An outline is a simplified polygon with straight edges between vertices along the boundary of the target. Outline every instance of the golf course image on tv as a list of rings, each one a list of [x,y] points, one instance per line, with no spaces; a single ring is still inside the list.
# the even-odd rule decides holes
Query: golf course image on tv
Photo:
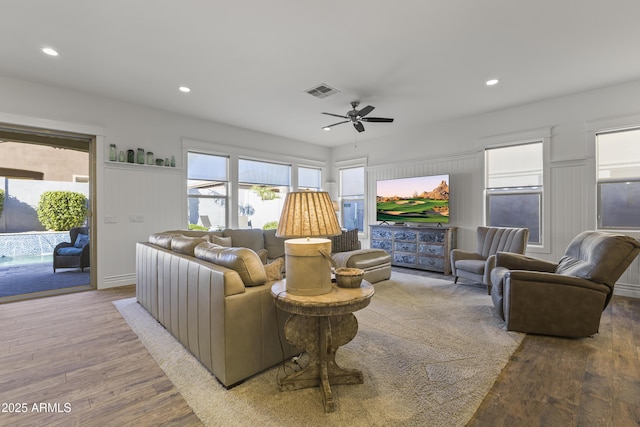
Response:
[[[376,221],[397,222],[442,223],[449,223],[449,174],[382,180],[377,181],[376,196]]]

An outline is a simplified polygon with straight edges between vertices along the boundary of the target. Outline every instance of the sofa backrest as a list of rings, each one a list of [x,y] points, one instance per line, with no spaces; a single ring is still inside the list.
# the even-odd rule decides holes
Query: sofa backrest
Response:
[[[568,246],[556,269],[556,273],[569,276],[580,277],[594,282],[607,284],[612,290],[616,282],[640,252],[640,242],[626,235],[597,231],[584,231],[574,238]]]
[[[477,229],[477,238],[478,248],[477,253],[486,258],[499,252],[508,252],[520,254],[524,254],[528,240],[529,232],[528,228],[491,227],[479,226]]]

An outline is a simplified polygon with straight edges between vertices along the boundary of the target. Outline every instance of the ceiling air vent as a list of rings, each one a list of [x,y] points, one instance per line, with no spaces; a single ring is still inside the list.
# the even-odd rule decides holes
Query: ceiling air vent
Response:
[[[307,93],[313,96],[321,99],[330,96],[339,92],[338,90],[331,87],[325,84],[320,84],[310,89],[306,90],[306,94]]]

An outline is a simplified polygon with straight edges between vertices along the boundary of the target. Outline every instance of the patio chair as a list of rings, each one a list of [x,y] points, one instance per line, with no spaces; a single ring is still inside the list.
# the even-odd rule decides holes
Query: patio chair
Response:
[[[81,271],[90,266],[89,227],[78,227],[69,230],[70,238],[70,242],[63,242],[58,244],[55,248],[53,254],[53,270],[55,274],[57,268],[80,268]]]

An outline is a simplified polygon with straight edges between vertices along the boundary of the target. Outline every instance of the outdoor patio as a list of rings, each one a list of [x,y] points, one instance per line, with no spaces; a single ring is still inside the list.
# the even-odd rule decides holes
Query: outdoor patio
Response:
[[[54,274],[52,255],[54,249],[57,244],[64,241],[69,241],[69,232],[48,232],[5,233],[0,233],[0,299],[25,294],[32,296],[37,293],[90,285],[90,270],[86,267],[83,272],[78,269],[59,269]]]
[[[0,298],[8,297],[18,295],[34,293],[88,285],[90,284],[90,269],[86,267],[83,273],[78,269],[60,269],[53,274],[52,261],[28,264],[19,264],[4,266],[0,265]]]

